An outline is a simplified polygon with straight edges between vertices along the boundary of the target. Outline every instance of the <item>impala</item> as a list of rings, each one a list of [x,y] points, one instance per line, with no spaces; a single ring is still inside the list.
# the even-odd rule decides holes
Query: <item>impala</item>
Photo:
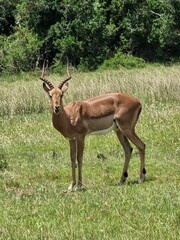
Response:
[[[128,167],[131,156],[132,150],[129,140],[138,148],[141,162],[140,167],[140,176],[139,183],[144,182],[146,173],[145,166],[145,145],[135,133],[135,126],[142,108],[141,103],[136,98],[120,93],[110,93],[94,97],[83,101],[73,102],[64,107],[63,102],[63,96],[68,88],[68,82],[71,78],[69,71],[69,64],[67,64],[67,78],[59,84],[58,88],[55,88],[52,83],[45,78],[45,72],[47,67],[44,62],[40,79],[43,81],[43,88],[49,95],[52,107],[52,122],[55,129],[60,132],[63,136],[69,140],[72,172],[72,182],[68,189],[69,191],[80,190],[82,186],[82,164],[85,139],[87,135],[105,134],[113,130],[114,130],[120,143],[121,143],[125,153],[125,160],[121,178],[118,184],[121,185],[125,182],[128,176]],[[76,158],[78,165],[78,183],[75,189],[76,181]]]

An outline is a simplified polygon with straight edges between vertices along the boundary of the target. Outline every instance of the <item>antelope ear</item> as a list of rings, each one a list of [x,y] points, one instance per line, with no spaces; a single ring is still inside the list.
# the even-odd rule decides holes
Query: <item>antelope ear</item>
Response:
[[[43,82],[43,88],[48,94],[51,89],[47,86],[47,84]]]
[[[68,83],[66,83],[66,85],[65,83],[61,89],[63,93],[67,91],[68,87]]]

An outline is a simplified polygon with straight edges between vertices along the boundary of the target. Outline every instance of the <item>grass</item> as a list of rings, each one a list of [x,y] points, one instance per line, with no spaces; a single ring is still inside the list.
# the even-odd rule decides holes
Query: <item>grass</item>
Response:
[[[163,67],[133,70],[108,71],[103,73],[74,74],[67,95],[63,97],[66,103],[73,100],[84,99],[94,95],[112,91],[121,91],[126,92],[139,98],[143,105],[143,109],[137,125],[137,133],[147,145],[146,158],[147,178],[145,183],[138,185],[137,181],[139,173],[139,159],[135,146],[129,169],[129,177],[126,185],[118,188],[117,183],[121,175],[123,164],[124,155],[114,133],[103,136],[92,136],[87,138],[84,155],[83,174],[84,184],[83,191],[65,194],[64,190],[69,186],[71,173],[68,141],[52,128],[51,115],[48,109],[48,99],[42,89],[42,83],[34,78],[28,81],[1,81],[0,102],[0,184],[0,239],[63,239],[100,239],[124,240],[137,239],[179,239],[180,213],[180,201],[179,197],[180,185],[180,163],[179,159],[180,153],[179,143],[180,139],[179,121],[180,117],[179,99],[180,75],[179,66],[167,68]],[[56,82],[56,75],[51,75],[49,79]],[[104,158],[98,158],[103,154]]]

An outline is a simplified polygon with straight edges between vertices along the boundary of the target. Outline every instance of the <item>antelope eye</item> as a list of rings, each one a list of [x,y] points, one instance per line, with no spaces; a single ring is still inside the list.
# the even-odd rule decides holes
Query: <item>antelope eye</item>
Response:
[[[50,99],[52,99],[52,95],[49,94]]]

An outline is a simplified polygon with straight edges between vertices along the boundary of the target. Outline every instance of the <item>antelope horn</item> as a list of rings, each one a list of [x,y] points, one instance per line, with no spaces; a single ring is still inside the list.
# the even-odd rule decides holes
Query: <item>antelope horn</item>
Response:
[[[64,81],[59,84],[58,88],[61,89],[62,89],[63,85],[71,79],[71,76],[69,70],[69,63],[67,59],[67,77]]]
[[[45,73],[48,67],[48,60],[44,60],[43,65],[42,72],[40,78],[42,81],[48,85],[50,89],[53,89],[54,88],[53,84],[46,79],[45,78]]]

